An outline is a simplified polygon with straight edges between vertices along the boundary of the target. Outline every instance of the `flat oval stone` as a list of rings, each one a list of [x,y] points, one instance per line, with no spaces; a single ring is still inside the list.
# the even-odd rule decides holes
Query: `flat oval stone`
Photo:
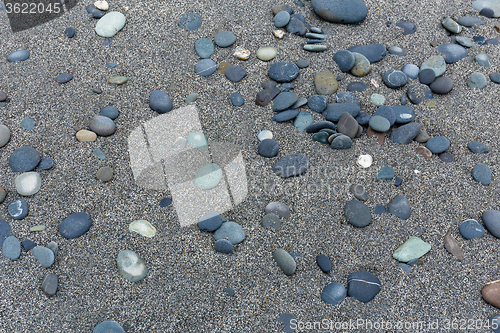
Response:
[[[316,261],[321,270],[326,273],[330,272],[330,271],[332,268],[332,264],[329,258],[325,255],[319,255],[318,257],[317,255]]]
[[[129,231],[131,232],[135,232],[141,235],[149,238],[153,237],[156,233],[156,228],[147,221],[145,220],[136,220],[129,224]]]
[[[310,64],[308,60],[306,59],[299,59],[296,63],[296,65],[300,68],[307,68],[309,65]]]
[[[94,17],[92,18],[99,18],[99,19],[103,17],[104,16],[104,12],[92,6],[86,6],[86,11]]]
[[[500,308],[500,280],[496,280],[498,281],[493,281],[486,284],[482,289],[482,296],[485,301],[490,304],[498,308]]]
[[[2,248],[2,252],[4,256],[4,257],[8,258],[13,261],[17,260],[19,258],[21,251],[21,244],[17,238],[13,236],[9,236],[3,241]]]
[[[373,274],[369,272],[365,271],[360,271],[352,273],[348,276],[348,289],[347,294],[353,297],[362,302],[366,303],[372,300],[378,293],[381,289],[382,285],[379,279]]]
[[[6,126],[2,124],[0,124],[0,147],[2,147],[6,145],[9,142],[10,138],[10,129]]]
[[[154,90],[150,92],[149,101],[149,105],[152,110],[162,114],[171,111],[173,107],[172,102],[170,98],[165,92],[158,90]]]
[[[392,107],[385,105],[381,105],[383,106],[378,107],[373,116],[380,116],[388,120],[391,127],[395,122],[396,121],[396,117],[392,109]]]
[[[266,214],[261,221],[261,226],[265,228],[272,227],[276,230],[279,230],[280,226],[281,228],[281,223],[278,216],[274,214],[270,213],[271,214]]]
[[[76,133],[76,137],[78,141],[83,142],[91,142],[96,141],[97,137],[96,133],[92,132],[93,131],[84,130],[82,129]]]
[[[346,50],[339,50],[334,54],[333,59],[336,63],[339,68],[342,72],[346,72],[350,71],[353,67],[355,63],[355,58],[353,54],[350,51]]]
[[[385,98],[383,95],[374,93],[374,94],[371,95],[370,98],[373,104],[378,107],[382,106],[385,102],[386,99]]]
[[[276,48],[270,46],[268,47],[260,47],[256,52],[256,54],[257,58],[263,61],[269,61],[275,58],[278,52]]]
[[[312,0],[311,4],[316,14],[326,21],[334,23],[353,24],[363,21],[367,17],[368,10],[364,2],[360,0],[352,0],[348,1],[344,0]]]
[[[451,91],[453,87],[454,83],[452,79],[448,77],[441,76],[441,77],[436,78],[429,86],[432,91],[432,92],[440,94],[445,94]]]
[[[94,148],[92,151],[93,155],[100,159],[101,160],[105,160],[106,158],[106,154],[102,150],[98,148]]]
[[[328,284],[323,290],[321,294],[321,300],[328,304],[335,305],[339,303],[343,300],[344,300],[347,295],[347,291],[345,287],[340,283],[336,282],[331,282],[333,283]]]
[[[216,212],[210,212],[201,217],[198,223],[198,227],[202,230],[204,231],[211,232],[216,230],[221,226],[224,221],[224,220],[220,214]]]
[[[399,56],[403,56],[407,54],[407,51],[401,47],[397,46],[393,46],[388,49],[388,53],[391,54]]]
[[[433,69],[435,73],[436,77],[438,77],[445,73],[446,68],[446,64],[445,59],[441,56],[431,56],[423,62],[420,68],[421,71],[427,68]]]
[[[354,184],[350,186],[350,191],[358,200],[365,201],[368,199],[368,195],[366,191],[363,186],[359,185],[354,185]]]
[[[413,122],[406,124],[395,129],[391,132],[390,139],[392,141],[399,144],[408,144],[414,140],[421,131],[421,125],[417,123]]]
[[[34,128],[35,126],[35,122],[30,118],[24,118],[21,122],[21,127],[26,130],[30,130]]]
[[[266,206],[265,210],[265,214],[274,214],[279,217],[283,218],[288,217],[290,216],[290,212],[289,208],[286,204],[279,202],[271,202]]]
[[[283,178],[287,178],[293,176],[297,176],[302,174],[307,171],[309,165],[307,157],[303,155],[299,154],[291,154],[285,156],[281,158],[276,162],[274,164],[272,168],[273,172],[277,175]]]
[[[408,219],[410,217],[411,213],[410,203],[406,197],[402,195],[398,195],[392,199],[388,206],[388,211],[392,214],[404,220]]]
[[[296,263],[292,256],[289,253],[282,249],[276,249],[273,253],[273,258],[277,264],[279,268],[283,271],[283,273],[289,276],[294,274],[296,270]]]
[[[362,54],[356,52],[352,52],[352,53],[355,58],[355,63],[351,70],[351,73],[356,76],[361,77],[365,76],[366,75],[370,72],[371,68],[371,66],[369,60]]]
[[[7,237],[11,236],[11,228],[9,224],[5,221],[1,219],[0,220],[0,247],[1,245],[2,247],[3,243]]]
[[[8,212],[12,219],[16,220],[20,220],[25,218],[27,216],[28,212],[28,206],[26,200],[22,199],[17,199],[9,204],[8,208]]]
[[[460,18],[459,18],[457,22],[458,23],[463,26],[468,27],[472,27],[475,25],[484,25],[485,23],[484,19],[481,18],[476,16],[465,16]]]
[[[55,295],[57,290],[58,284],[58,278],[56,274],[50,273],[49,273],[43,279],[41,287],[43,291],[47,294],[51,296]]]
[[[419,72],[419,81],[420,83],[428,85],[432,83],[436,78],[436,76],[434,70],[430,68],[427,68]]]
[[[306,128],[313,123],[314,119],[311,113],[305,111],[301,111],[297,116],[294,121],[294,127],[299,131],[305,131]]]
[[[384,83],[390,88],[396,89],[397,88],[404,86],[407,82],[407,77],[405,73],[401,71],[393,69],[390,70],[384,73],[383,78]]]
[[[92,225],[92,220],[88,213],[79,212],[71,214],[62,221],[59,227],[59,231],[64,238],[71,239],[77,238],[85,234],[89,230]]]
[[[403,21],[400,21],[396,23],[396,26],[402,29],[403,29],[403,35],[406,35],[415,33],[417,29],[417,27],[415,23]]]
[[[276,27],[280,28],[286,26],[290,20],[290,13],[289,13],[286,11],[279,11],[274,17],[274,23]]]
[[[90,130],[97,134],[97,135],[104,136],[109,136],[115,133],[116,129],[115,123],[110,118],[103,116],[99,115],[95,115],[90,121],[89,126]]]
[[[27,172],[32,170],[39,164],[40,160],[40,156],[38,152],[33,147],[29,146],[23,146],[13,151],[9,158],[9,163],[10,167],[13,172]]]
[[[195,176],[194,183],[196,186],[203,190],[208,190],[213,188],[217,186],[220,182],[223,176],[221,168],[217,164],[213,163],[209,163],[202,166],[197,172]]]
[[[148,273],[148,269],[145,264],[144,260],[136,253],[130,250],[123,250],[118,253],[117,259],[117,267],[119,275],[125,279],[131,282],[137,282],[145,278]]]
[[[35,246],[31,251],[32,255],[36,258],[41,265],[42,267],[46,268],[50,267],[53,263],[55,259],[54,252],[48,248],[40,246]]]
[[[233,244],[228,240],[224,239],[220,239],[215,242],[214,247],[215,251],[221,253],[229,254],[233,253]]]
[[[27,172],[23,173],[15,178],[15,185],[17,192],[21,195],[26,196],[30,196],[37,193],[40,189],[41,185],[41,178],[39,173],[35,172]]]
[[[244,99],[242,95],[238,93],[232,93],[230,96],[231,104],[232,102],[233,106],[242,106],[244,103]]]
[[[42,158],[38,166],[37,165],[38,169],[42,170],[46,170],[50,169],[54,166],[54,162],[52,158],[48,158],[48,157],[46,158]]]
[[[370,115],[364,112],[360,112],[355,118],[359,125],[363,126],[368,125],[369,121],[371,117]]]
[[[316,141],[325,144],[329,144],[328,139],[330,135],[329,133],[322,131],[315,133],[312,136],[313,141]]]
[[[298,66],[293,63],[289,62],[277,62],[271,66],[268,72],[269,77],[273,80],[280,83],[293,81],[299,74],[299,70]]]
[[[62,73],[64,74],[59,74],[55,79],[56,82],[63,84],[68,82],[72,80],[73,79],[73,75],[69,73]]]
[[[446,55],[445,61],[447,64],[454,63],[466,57],[468,54],[467,50],[463,47],[457,44],[447,43],[439,46],[438,47],[438,51]],[[440,75],[435,75],[438,76]]]
[[[19,61],[23,61],[27,60],[30,56],[30,52],[26,50],[22,49],[23,50],[18,50],[11,53],[7,56],[7,61],[12,62]]]
[[[196,93],[191,93],[186,97],[185,102],[187,103],[191,103],[197,100],[198,98],[198,94]]]
[[[93,333],[125,333],[125,330],[115,321],[105,321],[100,323],[94,328]]]
[[[199,38],[195,43],[195,50],[200,58],[204,59],[208,59],[209,58],[213,55],[215,48],[213,43],[210,39],[204,38]]]
[[[241,67],[236,65],[232,65],[227,68],[225,74],[226,78],[233,82],[238,82],[242,80],[247,74],[246,70]]]
[[[336,128],[335,124],[329,121],[320,121],[309,125],[306,129],[306,133],[315,133],[320,131],[321,130],[328,129],[335,130]]]
[[[388,166],[385,166],[381,168],[375,180],[385,179],[388,180],[393,179],[395,175],[395,173],[394,169]]]
[[[462,31],[462,27],[455,21],[449,17],[447,17],[443,19],[442,24],[447,30],[453,33],[458,34]]]
[[[336,92],[338,88],[338,83],[334,74],[329,71],[324,71],[316,74],[314,80],[315,87],[318,94],[323,95],[330,95]]]
[[[384,117],[375,115],[376,116],[371,117],[369,123],[370,128],[371,128],[376,131],[381,132],[386,132],[390,129],[391,125],[389,121],[385,118]]]
[[[338,122],[343,113],[348,112],[353,118],[357,117],[360,112],[360,106],[354,103],[332,103],[327,105],[327,107],[323,113],[322,113],[326,120],[333,122]]]
[[[458,35],[455,39],[457,43],[465,47],[469,48],[473,46],[473,43],[471,39],[467,37],[459,36]]]
[[[415,116],[415,114],[414,109],[408,106],[400,105],[395,105],[397,106],[392,106],[391,108],[395,117],[395,123],[398,124],[405,124],[409,123],[414,120]]]
[[[114,77],[110,77],[108,82],[111,84],[120,85],[124,84],[129,81],[128,77],[124,76],[112,76]]]
[[[217,68],[216,64],[213,60],[209,59],[201,59],[197,64],[195,68],[195,72],[199,75],[204,76],[208,76],[214,73]]]
[[[182,16],[179,21],[179,27],[182,28],[186,29],[190,31],[196,30],[201,26],[202,22],[202,18],[199,14],[195,13],[189,13]]]
[[[297,101],[298,100],[298,96],[293,92],[283,92],[274,98],[273,103],[273,111],[282,111],[287,109],[294,105]]]
[[[325,51],[328,47],[327,45],[314,43],[314,44],[309,43],[303,46],[303,48],[304,50],[312,52],[320,52]]]
[[[419,258],[426,254],[431,249],[431,245],[418,237],[411,237],[400,246],[393,254],[393,258],[401,262],[405,263]]]
[[[107,106],[100,110],[99,115],[107,117],[113,120],[117,118],[119,114],[119,113],[118,109],[114,106]]]
[[[215,231],[214,236],[215,240],[224,239],[228,239],[233,245],[241,243],[245,237],[245,232],[243,228],[235,222],[229,221],[224,223]]]
[[[492,176],[490,168],[485,164],[477,164],[471,171],[473,179],[476,181],[481,183],[481,184],[486,186],[490,184]]]
[[[349,48],[348,50],[352,53],[358,53],[363,55],[370,63],[374,63],[380,61],[386,56],[387,52],[386,48],[384,45],[380,44],[367,44],[369,45],[354,46]]]
[[[485,87],[487,83],[486,78],[483,73],[478,72],[474,72],[469,76],[467,80],[467,84],[469,88],[477,88],[481,89]]]
[[[464,238],[468,240],[474,238],[479,238],[483,237],[486,231],[484,228],[477,220],[473,219],[468,219],[464,221],[459,225],[459,230],[461,234]]]
[[[485,144],[478,142],[471,142],[468,144],[468,148],[474,153],[487,153],[489,150],[488,146],[485,145]]]
[[[485,212],[484,212],[482,216],[483,221],[486,227],[490,233],[494,236],[498,238],[500,238],[500,211],[496,210],[489,210]]]
[[[208,149],[208,140],[204,134],[199,132],[192,132],[194,133],[190,133],[187,139],[187,143],[191,145],[193,147],[200,151],[204,151]]]
[[[281,112],[280,112],[272,117],[272,120],[278,122],[283,122],[291,120],[295,118],[296,118],[299,113],[299,111],[295,110],[289,110]]]
[[[350,93],[352,91],[357,92],[361,92],[367,89],[368,89],[368,85],[362,82],[352,82],[348,85],[347,89]]]
[[[106,14],[101,18],[100,18],[96,25],[95,31],[99,36],[108,38],[112,37],[121,30],[124,26],[126,22],[126,18],[122,13],[116,12],[110,12]]]
[[[442,136],[438,136],[430,139],[427,141],[426,146],[433,154],[438,154],[443,152],[450,148],[450,142],[446,137]]]
[[[447,234],[444,238],[444,245],[447,251],[461,261],[464,260],[464,255],[462,250],[459,244],[452,236],[448,235]]]
[[[272,139],[266,139],[262,141],[261,141],[258,146],[258,151],[261,156],[267,157],[269,158],[273,157],[277,155],[279,150],[279,143]]]
[[[232,32],[228,31],[223,31],[221,32],[220,32],[214,36],[214,41],[216,45],[223,48],[231,46],[236,40],[236,37]]]
[[[418,77],[420,70],[417,65],[411,64],[407,64],[402,67],[401,71],[407,75],[407,77],[408,77],[414,80],[415,79]]]
[[[313,111],[320,113],[324,111],[325,110],[327,105],[327,101],[326,97],[319,95],[312,95],[308,100],[307,106]]]
[[[343,134],[340,134],[340,135],[334,138],[331,143],[331,148],[334,149],[341,150],[346,149],[350,149],[352,146],[352,139],[349,137]]]
[[[363,203],[359,201],[355,200],[350,200],[344,207],[344,215],[349,223],[350,223],[354,226],[359,228],[367,226],[371,223],[371,214],[369,208]]]
[[[477,63],[484,67],[488,67],[491,65],[490,58],[486,53],[479,53],[474,58]]]

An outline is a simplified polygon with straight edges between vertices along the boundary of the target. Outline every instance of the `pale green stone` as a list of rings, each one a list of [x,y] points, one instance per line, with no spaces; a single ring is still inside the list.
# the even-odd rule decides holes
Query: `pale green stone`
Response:
[[[128,77],[122,76],[112,76],[114,77],[110,77],[109,82],[111,84],[121,85],[127,82],[128,81]]]
[[[307,44],[303,46],[304,50],[312,52],[321,52],[326,50],[327,49],[327,45],[321,44]]]
[[[407,241],[398,248],[393,254],[393,258],[401,262],[408,262],[412,260],[417,259],[421,257],[431,250],[431,245],[418,237],[410,237]]]
[[[196,93],[192,93],[187,96],[185,101],[186,103],[190,103],[196,101],[198,97],[198,94]]]
[[[190,145],[194,147],[200,151],[204,151],[208,149],[208,141],[206,137],[203,133],[197,132],[193,132],[188,136],[187,141]]]
[[[273,59],[277,54],[277,49],[273,47],[262,47],[258,49],[256,53],[257,58],[263,61],[268,61]]]
[[[208,190],[213,188],[218,185],[222,178],[222,170],[217,164],[213,163],[209,163],[201,167],[196,174],[194,181],[194,184],[198,187],[203,190]]]
[[[145,220],[136,220],[129,224],[129,231],[138,233],[143,236],[150,238],[154,236],[156,233],[156,228],[147,221]]]
[[[124,278],[132,282],[137,282],[141,280],[148,274],[148,270],[143,259],[139,255],[132,251],[128,250],[120,251],[117,257],[117,266],[119,274]]]
[[[36,225],[38,226],[34,226],[30,228],[30,232],[35,232],[42,231],[46,229],[46,226],[44,225]]]
[[[374,93],[374,94],[371,95],[371,100],[374,105],[378,107],[383,105],[384,104],[386,99],[383,95]]]
[[[108,38],[113,36],[125,26],[126,20],[125,16],[121,13],[117,12],[110,12],[100,18],[95,27],[95,31],[99,36]]]

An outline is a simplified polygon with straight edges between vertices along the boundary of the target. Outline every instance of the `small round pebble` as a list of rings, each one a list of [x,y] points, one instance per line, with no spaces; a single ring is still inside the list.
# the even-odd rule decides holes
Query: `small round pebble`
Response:
[[[126,333],[124,329],[120,326],[120,324],[115,321],[105,321],[100,323],[94,328],[94,329],[92,333]]]
[[[39,246],[35,246],[31,251],[32,255],[38,260],[42,267],[46,268],[50,267],[53,263],[55,259],[54,252],[51,250],[45,247]]]
[[[215,231],[221,226],[224,221],[224,220],[220,214],[216,212],[209,212],[201,217],[198,223],[198,227],[202,230],[204,231],[211,232]]]
[[[100,110],[99,115],[107,117],[113,120],[117,118],[119,114],[119,113],[118,109],[114,106],[107,106]]]
[[[17,149],[10,155],[9,162],[10,167],[13,172],[27,172],[32,170],[39,164],[40,160],[40,156],[36,149],[30,146],[24,146]]]
[[[37,193],[40,189],[41,185],[41,178],[39,173],[35,172],[27,172],[21,174],[15,178],[15,185],[17,192],[21,195],[26,196],[30,196]]]
[[[196,30],[201,26],[202,22],[202,18],[199,14],[195,13],[188,13],[181,17],[179,21],[179,27],[186,29],[191,31]]]
[[[393,214],[401,219],[405,220],[409,218],[411,214],[411,210],[409,201],[408,200],[405,196],[401,195],[396,195],[387,206],[389,213]]]
[[[318,257],[317,255],[316,261],[321,270],[326,273],[330,272],[330,271],[332,268],[332,264],[329,258],[325,255],[319,255]]]
[[[485,164],[480,163],[482,164],[479,164],[475,165],[471,172],[474,180],[481,183],[481,184],[486,186],[490,184],[491,183],[492,175],[490,167]]]
[[[297,66],[302,69],[303,68],[307,68],[310,64],[310,62],[306,59],[299,59],[296,63]]]
[[[197,64],[195,68],[195,72],[199,75],[204,76],[209,76],[214,73],[217,68],[216,62],[210,59],[201,59]]]
[[[236,37],[232,32],[228,31],[223,31],[221,32],[220,32],[214,36],[214,41],[216,45],[223,48],[231,46],[236,40]]]
[[[419,72],[419,76],[418,76],[420,83],[428,85],[432,83],[436,78],[436,76],[434,70],[429,68],[427,68]]]
[[[467,84],[469,88],[476,88],[481,89],[485,87],[487,83],[486,78],[483,73],[478,72],[474,72],[469,76],[467,80]]]
[[[113,170],[111,167],[105,166],[106,167],[101,167],[96,173],[96,178],[103,182],[107,182],[111,180],[113,177]]]
[[[30,118],[24,118],[21,122],[21,127],[26,130],[30,130],[34,128],[35,126],[35,122]]]
[[[477,220],[473,219],[468,219],[464,221],[459,225],[459,230],[461,234],[464,238],[468,240],[474,238],[479,238],[483,237],[486,231],[485,229]]]
[[[407,64],[402,67],[401,71],[407,75],[407,77],[408,77],[414,80],[418,77],[420,69],[416,65],[412,64]]]
[[[99,115],[95,115],[91,120],[89,124],[89,129],[98,135],[103,136],[109,136],[115,133],[116,129],[116,126],[114,122],[110,118],[103,116]]]
[[[343,300],[344,300],[347,295],[347,291],[345,287],[340,283],[336,282],[331,282],[333,283],[328,284],[323,290],[321,294],[321,300],[327,304],[336,305],[342,301]]]
[[[262,141],[266,139],[272,139],[273,137],[273,135],[271,131],[267,130],[262,130],[258,135],[259,142],[260,141]]]
[[[17,260],[19,258],[21,251],[21,244],[17,238],[13,236],[9,236],[3,241],[2,248],[2,252],[4,256],[4,257],[8,258],[13,261]]]
[[[2,147],[6,145],[9,142],[10,138],[10,129],[6,126],[2,124],[0,124],[0,147]]]
[[[71,27],[68,27],[64,32],[65,35],[69,38],[73,38],[75,34],[75,29]]]
[[[277,155],[279,150],[279,143],[272,139],[266,139],[262,141],[261,141],[258,146],[258,151],[261,156],[267,157],[269,158],[273,157]]]
[[[8,212],[12,219],[16,220],[20,220],[26,217],[28,213],[28,206],[26,200],[22,199],[17,199],[9,204],[8,208]]]
[[[266,206],[265,210],[265,214],[274,214],[279,217],[281,218],[285,218],[290,216],[290,211],[289,207],[285,204],[280,202],[271,202]]]
[[[215,251],[221,253],[229,254],[233,253],[233,245],[229,240],[225,239],[219,239],[215,242],[214,247]]]
[[[442,153],[447,150],[450,146],[450,142],[446,137],[442,136],[438,136],[430,139],[426,142],[426,148],[430,150],[433,154],[437,154]]]
[[[386,85],[387,87],[395,89],[404,86],[407,82],[407,77],[405,73],[401,71],[393,69],[390,70],[384,73],[383,77],[383,81]]]
[[[354,226],[359,228],[364,227],[370,224],[371,220],[371,215],[370,211],[367,206],[363,203],[359,201],[355,200],[350,200],[344,207],[344,215],[348,222]]]
[[[55,79],[57,82],[63,84],[68,82],[72,80],[73,79],[73,75],[69,73],[62,73],[64,74],[59,74]]]
[[[454,83],[452,79],[448,77],[441,76],[441,77],[436,78],[429,86],[432,91],[433,92],[439,94],[445,94],[451,91],[454,85]]]
[[[46,157],[48,158],[42,158],[39,163],[37,167],[38,169],[42,170],[46,170],[50,169],[54,166],[54,162],[52,158]]]
[[[241,226],[235,222],[229,221],[224,223],[214,232],[214,237],[216,240],[223,239],[228,239],[233,245],[241,243],[245,237],[245,232]]]
[[[378,215],[380,215],[386,213],[386,209],[385,206],[378,204],[377,204],[374,209],[374,213]]]
[[[485,144],[478,142],[471,142],[468,144],[468,148],[474,153],[487,153],[489,150],[488,146],[485,145]]]
[[[241,94],[237,93],[231,93],[230,98],[232,105],[238,107],[244,105],[245,102],[243,97]]]
[[[195,50],[200,58],[204,59],[208,59],[209,58],[213,55],[215,48],[213,43],[210,39],[204,38],[199,38],[195,43]]]

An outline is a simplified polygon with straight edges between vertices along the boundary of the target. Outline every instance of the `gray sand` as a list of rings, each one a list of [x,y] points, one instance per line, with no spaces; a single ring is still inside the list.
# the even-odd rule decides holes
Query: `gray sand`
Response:
[[[55,265],[44,270],[30,253],[13,262],[0,255],[0,332],[90,332],[102,320],[116,320],[129,332],[282,332],[279,315],[287,311],[303,322],[365,320],[438,323],[440,332],[454,319],[462,325],[478,319],[478,331],[485,331],[485,320],[499,311],[482,300],[480,290],[485,283],[498,279],[498,252],[500,241],[488,233],[481,239],[463,240],[458,231],[458,223],[468,218],[479,219],[486,209],[499,209],[499,144],[497,136],[500,117],[499,86],[489,81],[483,91],[466,87],[467,75],[478,70],[486,75],[499,70],[499,46],[474,44],[467,58],[448,66],[446,74],[456,82],[450,94],[435,97],[437,107],[414,106],[418,122],[433,136],[444,135],[453,142],[449,151],[456,157],[456,163],[444,163],[435,156],[429,161],[415,153],[416,142],[404,146],[387,142],[381,147],[374,138],[360,137],[349,151],[335,151],[312,140],[310,134],[296,131],[292,125],[271,122],[272,106],[258,107],[253,102],[272,62],[310,59],[311,67],[301,70],[294,92],[306,98],[314,94],[313,77],[318,71],[329,70],[343,77],[339,90],[344,92],[349,82],[363,81],[371,88],[358,94],[363,112],[375,112],[369,96],[376,92],[386,96],[388,105],[396,105],[406,88],[393,90],[382,85],[381,74],[392,68],[400,69],[406,63],[420,64],[429,56],[439,54],[429,41],[449,42],[440,22],[444,16],[478,15],[468,1],[366,1],[370,13],[361,25],[345,26],[323,22],[313,13],[309,3],[303,8],[293,6],[311,25],[333,29],[326,53],[314,54],[299,49],[306,40],[287,34],[283,40],[274,38],[271,8],[287,2],[237,1],[110,1],[110,9],[125,13],[128,23],[107,48],[93,30],[96,22],[83,8],[92,2],[84,0],[68,14],[45,25],[12,35],[5,14],[0,13],[0,88],[13,100],[0,110],[0,119],[12,132],[11,142],[0,150],[0,185],[9,192],[0,214],[9,223],[18,239],[28,238],[43,246],[54,240],[60,245]],[[127,151],[127,137],[133,129],[157,115],[148,106],[148,96],[152,89],[161,89],[171,96],[175,108],[183,106],[186,95],[197,91],[201,123],[209,140],[240,145],[246,164],[249,191],[247,199],[223,216],[242,225],[248,235],[231,256],[215,253],[213,235],[202,232],[194,225],[181,228],[173,207],[161,208],[158,203],[171,192],[140,189],[134,182]],[[42,172],[42,190],[27,200],[31,211],[26,219],[13,222],[7,214],[7,203],[19,197],[13,185],[14,174],[7,164],[12,150],[27,144],[55,160],[55,168]],[[385,205],[397,194],[404,194],[412,205],[412,215],[406,222],[388,214],[374,216],[371,226],[358,230],[347,224],[341,211],[345,203],[353,198],[348,189],[352,183],[363,184],[369,193],[368,206]],[[242,65],[249,74],[239,83],[232,83],[217,72],[206,79],[193,73],[198,57],[193,47],[197,38],[212,37],[221,30],[232,30],[238,41],[228,49],[217,48],[212,60]],[[409,52],[404,58],[391,55],[373,66],[372,73],[361,79],[341,73],[331,58],[336,50],[370,42],[403,47]],[[379,277],[384,287],[367,305],[349,297],[335,307],[320,301],[321,290],[335,280],[347,286],[347,275],[358,270],[367,270]],[[75,139],[76,130],[87,127],[88,120],[106,105],[115,105],[120,111],[115,135],[82,144]],[[404,275],[391,253],[409,237],[419,235],[433,247],[411,274]],[[149,275],[140,283],[131,283],[118,276],[115,259],[120,249],[137,251],[149,268]],[[270,169],[276,159],[292,152],[307,155],[311,168],[301,177],[283,180],[275,176]],[[89,212],[94,223],[87,235],[67,241],[56,231],[63,218],[76,211]],[[272,200],[289,204],[292,213],[278,232],[260,227],[265,207]],[[296,275],[285,277],[271,257],[276,247],[299,253]],[[280,154],[271,160],[257,155],[257,133],[269,128],[280,145]],[[494,178],[488,187],[473,181],[469,171],[477,162],[490,165]],[[159,231],[152,240],[128,231],[130,221],[148,219]],[[460,263],[443,248],[443,237],[448,233],[459,240],[466,258]],[[201,29],[191,32],[178,27],[179,18],[190,11],[203,15]],[[55,297],[47,297],[40,288],[43,277],[51,271],[59,276],[59,289]],[[373,181],[381,166],[392,165],[404,184],[396,188],[391,181]],[[257,60],[254,52],[261,46],[277,47],[279,55],[268,64]],[[18,63],[6,63],[7,54],[23,47],[31,52],[30,60]],[[474,28],[474,34],[488,38],[499,37],[493,26],[498,19],[487,19],[487,25]],[[330,276],[323,274],[314,261],[318,254],[327,254],[334,265]],[[93,175],[102,166],[112,166],[116,174],[111,182],[101,183]],[[474,155],[466,148],[469,141],[481,141],[491,148],[487,155]],[[413,21],[418,27],[416,34],[404,36],[395,23],[401,20]],[[485,69],[472,61],[475,54],[486,51],[492,60],[492,66]],[[360,154],[372,154],[374,165],[365,171],[354,163]],[[247,62],[232,57],[235,46],[243,46],[253,53]],[[242,107],[233,107],[228,99],[231,92],[241,92],[247,103]],[[128,75],[129,82],[117,88],[106,82],[113,75]],[[53,80],[65,71],[74,74],[74,79],[63,86]],[[34,119],[37,127],[27,132],[19,126],[25,116]],[[104,150],[108,158],[102,162],[91,153],[95,147]],[[46,231],[29,234],[29,227],[45,223]],[[70,40],[62,32],[71,25],[78,33]],[[96,81],[104,91],[98,96],[89,89]],[[104,67],[110,60],[119,64],[115,70]],[[236,294],[230,298],[223,290],[231,286]],[[374,331],[361,326],[348,331]],[[419,327],[402,331],[430,331]],[[370,79],[378,81],[381,87],[371,86]],[[467,28],[461,35],[472,37]],[[341,331],[314,329],[314,332]]]

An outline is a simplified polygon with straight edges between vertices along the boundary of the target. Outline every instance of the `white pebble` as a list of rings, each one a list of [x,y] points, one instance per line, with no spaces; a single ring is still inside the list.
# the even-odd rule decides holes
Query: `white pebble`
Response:
[[[258,135],[259,142],[260,141],[262,141],[266,139],[272,139],[273,137],[273,135],[271,131],[267,130],[262,130]]]
[[[141,235],[149,238],[153,237],[156,233],[156,228],[149,223],[148,221],[144,220],[136,220],[129,224],[129,231],[131,232],[135,232],[141,234]]]
[[[36,172],[27,172],[23,173],[15,178],[15,186],[17,191],[20,195],[27,196],[33,195],[39,191],[41,186],[41,179],[40,175]]]
[[[107,1],[103,0],[99,0],[94,3],[94,6],[98,9],[105,11],[109,9],[109,5],[108,5]]]
[[[373,159],[371,155],[361,155],[358,157],[357,164],[364,168],[367,168],[371,166],[373,162]]]
[[[250,56],[250,51],[242,48],[243,47],[237,47],[234,53],[234,56],[239,59],[242,60],[247,60]]]
[[[285,33],[283,32],[285,31],[279,30],[274,30],[273,32],[274,36],[280,39],[282,39],[283,38]]]

